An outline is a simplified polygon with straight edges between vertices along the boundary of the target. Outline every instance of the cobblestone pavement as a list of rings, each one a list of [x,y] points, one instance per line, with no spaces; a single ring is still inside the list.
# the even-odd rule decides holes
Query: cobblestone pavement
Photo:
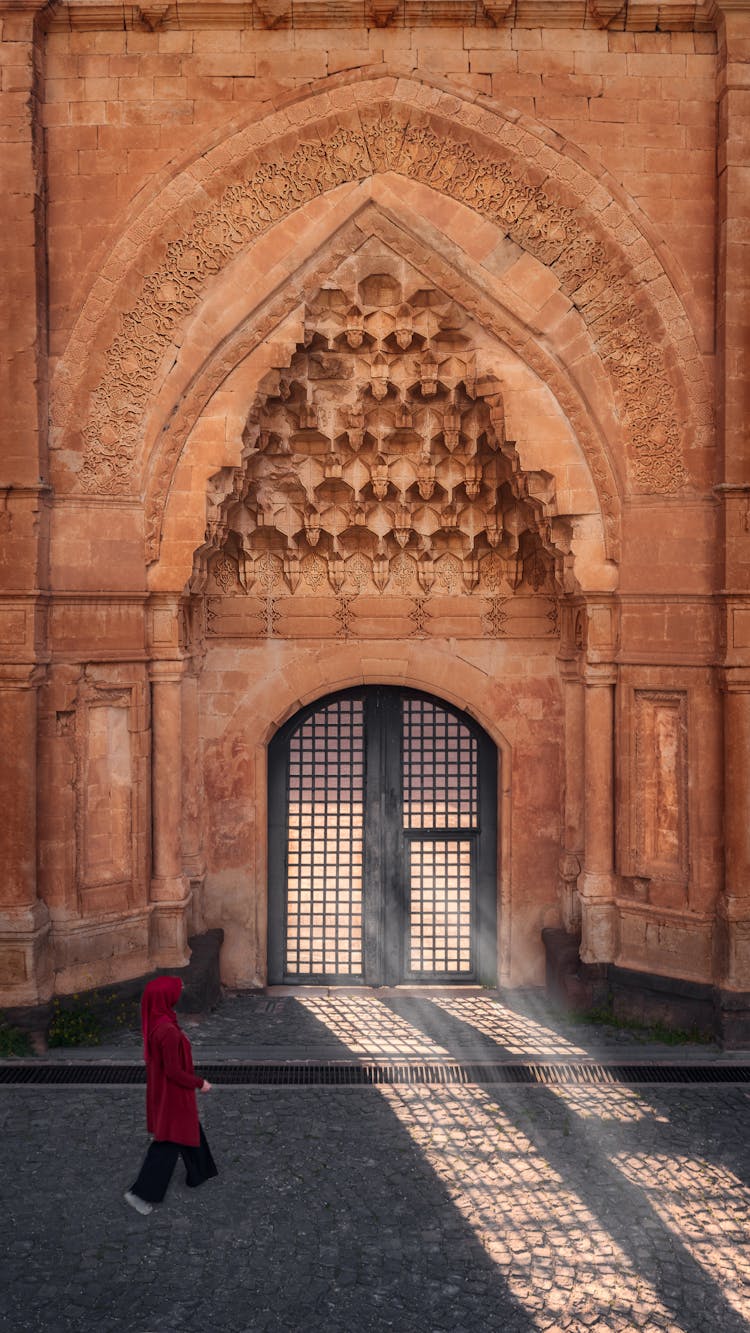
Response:
[[[122,1201],[146,1147],[142,1088],[13,1086],[0,1089],[0,1116],[5,1158],[0,1238],[3,1251],[2,1326],[17,1333],[341,1333],[464,1333],[646,1329],[698,1333],[745,1333],[750,1327],[750,1091],[742,1086],[710,1085],[628,1087],[610,1086],[216,1088],[199,1102],[221,1175],[198,1191],[185,1190],[179,1166],[164,1205],[143,1219]],[[558,1023],[539,1006],[533,1015],[480,995],[388,998],[320,995],[270,1009],[263,999],[236,997],[191,1034],[194,1046],[254,1054],[283,1047],[345,1059],[378,1045],[384,1058],[417,1050],[454,1055],[487,1037],[494,1057],[514,1058],[516,1044],[525,1040],[527,1056],[584,1058],[607,1037]],[[632,1038],[612,1034],[615,1058],[638,1058]],[[117,1057],[138,1053],[133,1034],[120,1034]],[[687,1048],[677,1047],[670,1058],[684,1060]]]
[[[417,993],[400,990],[297,990],[293,995],[278,987],[267,995],[227,991],[220,1006],[194,1026],[186,1016],[183,1021],[198,1059],[340,1059],[363,1058],[434,1059],[459,1056],[501,1061],[570,1060],[747,1061],[749,1052],[726,1055],[710,1042],[681,1042],[678,1046],[655,1041],[651,1035],[600,1024],[582,1023],[557,1012],[539,990],[500,992],[467,987]],[[140,1059],[141,1044],[139,1027],[108,1035],[99,1047],[50,1049],[47,1060]]]

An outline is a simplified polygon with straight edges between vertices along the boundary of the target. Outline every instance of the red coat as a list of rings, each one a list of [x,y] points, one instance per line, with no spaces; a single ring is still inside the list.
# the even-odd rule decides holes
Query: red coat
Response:
[[[166,1140],[189,1146],[198,1146],[200,1141],[196,1091],[204,1080],[194,1073],[190,1041],[174,1023],[160,1022],[153,1030],[148,1046],[147,1071],[147,1128],[156,1140]]]

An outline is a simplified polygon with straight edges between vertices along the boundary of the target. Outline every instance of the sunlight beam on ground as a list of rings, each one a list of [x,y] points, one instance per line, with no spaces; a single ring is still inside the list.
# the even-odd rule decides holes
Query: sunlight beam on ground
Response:
[[[393,1012],[378,1000],[363,996],[346,995],[331,997],[300,996],[298,1002],[316,1019],[325,1026],[356,1055],[377,1058],[432,1058],[443,1059],[450,1058],[450,1052],[432,1040],[417,1028]]]
[[[379,1088],[392,1110],[443,1183],[455,1206],[472,1226],[483,1247],[497,1265],[512,1294],[523,1304],[540,1329],[551,1329],[557,1320],[582,1320],[580,1326],[600,1330],[624,1330],[623,1312],[636,1308],[644,1314],[643,1327],[656,1317],[677,1333],[681,1329],[652,1287],[600,1222],[516,1123],[480,1088],[463,1087],[437,1093],[430,1088]]]
[[[482,1088],[379,1087],[378,1091],[443,1184],[454,1205],[471,1226],[511,1291],[540,1330],[554,1330],[561,1319],[568,1328],[594,1328],[600,1333],[630,1328],[627,1311],[639,1311],[639,1327],[653,1333],[667,1326],[674,1333],[683,1331],[655,1290],[580,1197],[566,1183],[528,1136]],[[356,1055],[393,1057],[428,1053],[442,1058],[450,1053],[377,1000],[366,997],[301,997],[300,1002]],[[466,1004],[480,1018],[476,1005],[487,1001],[446,1001],[445,1010],[464,1017]],[[532,1039],[535,1025],[528,1019],[523,1028]],[[543,1031],[536,1041],[549,1044],[552,1034]],[[521,1114],[535,1118],[532,1102]],[[497,1028],[498,1017],[495,1012],[490,1022]]]
[[[450,1016],[473,1027],[505,1048],[509,1055],[521,1055],[531,1058],[545,1056],[587,1057],[591,1055],[585,1048],[573,1044],[554,1030],[500,1002],[480,997],[430,997],[433,1004]]]
[[[628,1180],[642,1189],[654,1210],[721,1290],[726,1300],[750,1323],[750,1191],[734,1173],[716,1163],[681,1155],[621,1152],[614,1155],[611,1160]],[[732,1201],[732,1212],[727,1208],[727,1199]]]

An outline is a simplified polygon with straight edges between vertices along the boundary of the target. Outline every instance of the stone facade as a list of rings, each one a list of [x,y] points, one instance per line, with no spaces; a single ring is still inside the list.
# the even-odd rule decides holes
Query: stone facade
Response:
[[[582,3],[315,4],[310,0],[145,6],[0,0],[3,265],[0,682],[4,864],[0,926],[0,1003],[13,1009],[186,962],[188,934],[223,928],[222,980],[239,987],[266,983],[267,743],[303,704],[362,682],[420,689],[473,714],[498,748],[498,981],[512,986],[544,980],[543,929],[579,936],[581,963],[711,988],[741,1012],[750,988],[750,450],[748,446],[750,3]]]

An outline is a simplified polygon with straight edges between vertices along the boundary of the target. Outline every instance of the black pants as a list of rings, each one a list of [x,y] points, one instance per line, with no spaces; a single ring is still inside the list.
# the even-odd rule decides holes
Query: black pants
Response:
[[[186,1168],[186,1184],[192,1188],[219,1174],[215,1164],[202,1127],[200,1126],[200,1145],[190,1146],[168,1141],[153,1141],[149,1147],[138,1177],[130,1191],[149,1203],[158,1203],[162,1201],[166,1193],[177,1159],[181,1155]]]

